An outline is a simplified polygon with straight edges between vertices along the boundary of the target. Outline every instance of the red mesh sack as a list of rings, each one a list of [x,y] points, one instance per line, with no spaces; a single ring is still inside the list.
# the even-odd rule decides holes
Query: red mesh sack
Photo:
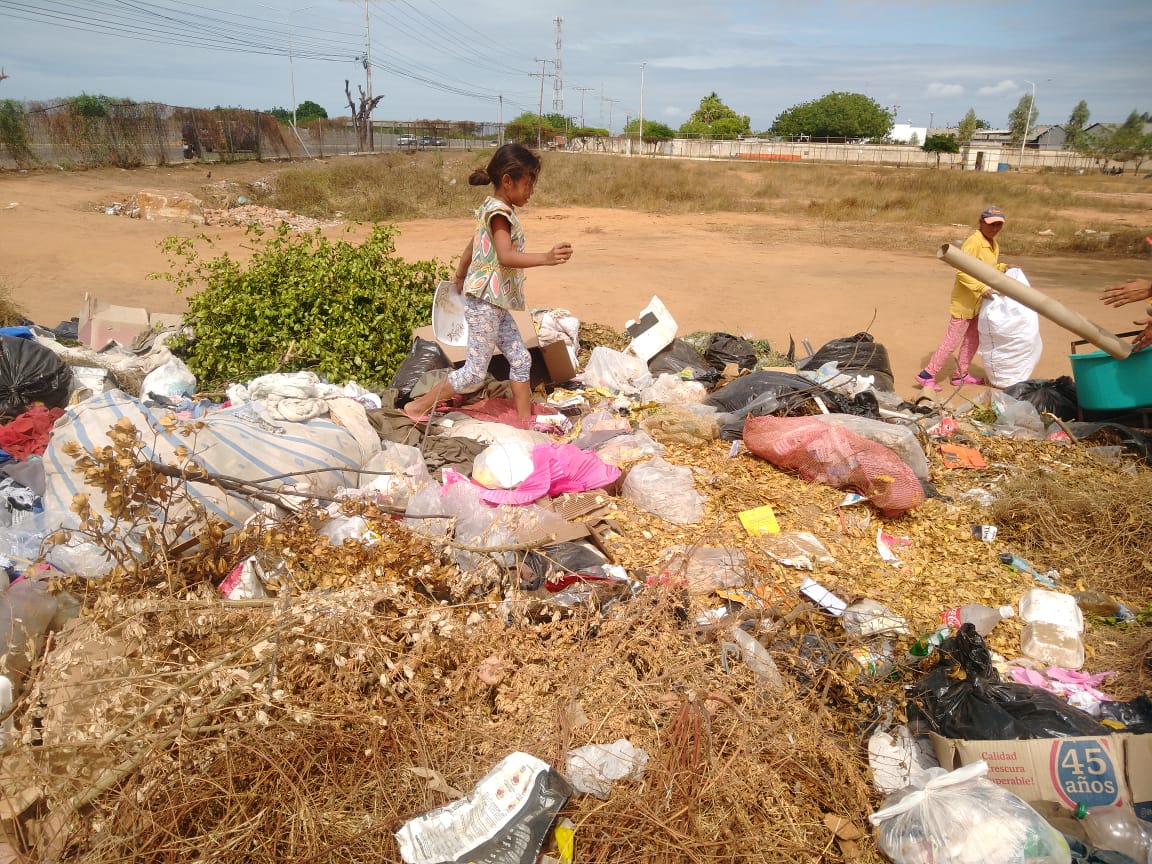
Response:
[[[760,416],[748,418],[742,438],[748,450],[778,467],[797,471],[802,477],[838,488],[854,489],[866,497],[886,516],[898,516],[924,502],[924,491],[914,472],[892,449],[842,428],[805,417]]]

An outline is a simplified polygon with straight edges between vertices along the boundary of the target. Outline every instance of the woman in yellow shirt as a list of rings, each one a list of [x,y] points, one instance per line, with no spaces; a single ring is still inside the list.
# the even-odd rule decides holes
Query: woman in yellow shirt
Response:
[[[969,366],[979,346],[978,315],[983,300],[991,292],[990,288],[967,274],[957,271],[950,303],[950,320],[944,337],[925,368],[916,375],[916,383],[924,388],[939,391],[943,388],[934,381],[941,368],[959,347],[956,369],[950,380],[952,385],[983,384],[985,379],[969,374]],[[981,212],[978,228],[962,245],[962,251],[1004,272],[1008,266],[999,262],[999,247],[996,239],[1006,222],[1003,208],[993,205],[987,207]]]

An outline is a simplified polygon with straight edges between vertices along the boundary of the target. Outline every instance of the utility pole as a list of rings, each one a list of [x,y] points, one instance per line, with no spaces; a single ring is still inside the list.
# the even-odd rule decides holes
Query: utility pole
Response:
[[[622,100],[608,98],[606,99],[602,99],[602,102],[607,102],[609,105],[609,112],[608,129],[611,134],[612,127],[612,121],[613,105],[621,101]]]
[[[368,125],[367,136],[370,152],[374,151],[374,141],[373,126],[371,116],[373,95],[372,91],[371,70],[370,35],[369,12],[369,0],[365,0],[364,5],[365,35],[365,59],[364,63],[366,72],[366,87],[368,110],[366,120]]]
[[[642,156],[643,146],[644,114],[644,72],[648,61],[642,61],[640,65],[641,73],[641,80],[640,103],[638,136],[639,142],[639,155]]]
[[[584,102],[584,93],[595,90],[595,88],[578,86],[575,89],[581,93],[580,127],[585,127]]]
[[[930,117],[927,134],[931,134],[931,131],[933,127],[934,116],[934,112],[930,112]]]
[[[1025,83],[1031,84],[1031,93],[1028,110],[1025,119],[1025,125],[1022,137],[1020,152],[1020,168],[1022,169],[1025,146],[1028,138],[1028,134],[1031,123],[1031,115],[1034,105],[1036,84],[1025,79]]]
[[[562,49],[562,18],[557,16],[554,20],[556,33],[554,69],[553,76],[553,96],[552,109],[554,113],[563,114],[563,86],[561,53]]]
[[[498,111],[498,129],[497,133],[498,139],[498,146],[502,146],[504,142],[503,104],[503,97],[501,93],[498,98],[498,102],[499,106]]]
[[[530,77],[540,77],[540,91],[538,111],[538,136],[537,149],[541,149],[542,145],[542,111],[543,101],[544,77],[550,77],[550,73],[546,73],[546,64],[551,61],[534,58],[534,62],[539,62],[543,65],[541,73],[529,73]]]

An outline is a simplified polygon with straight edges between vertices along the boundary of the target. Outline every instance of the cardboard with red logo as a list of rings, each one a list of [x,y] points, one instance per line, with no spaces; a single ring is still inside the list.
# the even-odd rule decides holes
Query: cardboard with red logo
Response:
[[[1056,738],[1028,740],[972,741],[946,738],[931,732],[935,753],[941,765],[949,770],[983,759],[988,765],[988,779],[1011,791],[1027,802],[1050,801],[1074,811],[1081,802],[1091,809],[1115,806],[1133,808],[1143,820],[1152,821],[1152,735],[1117,734],[1112,736]]]

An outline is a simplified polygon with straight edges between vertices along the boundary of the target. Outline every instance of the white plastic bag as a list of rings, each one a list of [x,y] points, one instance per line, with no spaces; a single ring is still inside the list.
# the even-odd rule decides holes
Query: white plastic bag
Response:
[[[598,345],[593,350],[581,379],[586,388],[601,388],[614,393],[637,394],[651,383],[652,377],[644,360]]]
[[[625,737],[609,744],[592,744],[570,750],[567,755],[565,775],[575,791],[592,795],[605,801],[609,796],[613,782],[621,779],[642,780],[649,755],[641,748],[637,748]]]
[[[988,381],[993,386],[1003,388],[1029,379],[1040,359],[1043,350],[1038,314],[1034,311],[1008,296],[997,294],[984,302],[979,313],[978,326],[980,351]],[[1025,285],[1030,285],[1020,268],[1010,268],[1005,275]]]
[[[657,456],[631,469],[623,482],[622,495],[631,500],[640,508],[676,524],[692,524],[702,519],[704,508],[703,498],[694,487],[691,469],[685,466],[674,466]]]
[[[196,391],[197,384],[196,377],[182,360],[174,356],[165,363],[147,374],[144,379],[141,389],[141,399],[148,399],[150,395],[172,398],[191,397]]]
[[[1064,864],[1070,864],[1071,854],[1063,836],[1017,795],[985,778],[987,763],[981,760],[951,772],[941,768],[932,768],[912,778],[912,785],[888,797],[879,811],[868,818],[879,828],[878,847],[897,864]]]

